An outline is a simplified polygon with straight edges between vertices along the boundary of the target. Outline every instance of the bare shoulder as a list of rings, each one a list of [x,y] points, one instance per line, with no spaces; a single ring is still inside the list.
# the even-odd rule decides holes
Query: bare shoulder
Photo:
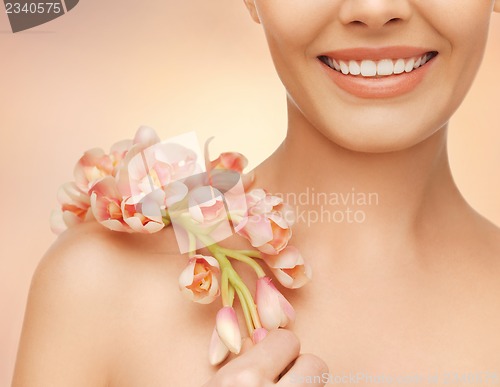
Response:
[[[154,298],[163,297],[160,301],[165,306],[177,293],[164,288],[170,286],[176,289],[176,284],[166,280],[177,268],[169,260],[177,261],[181,265],[173,236],[163,231],[155,235],[124,234],[110,231],[96,222],[89,222],[71,228],[61,235],[42,258],[32,278],[21,337],[13,382],[13,386],[107,386],[116,344],[127,330],[127,318],[145,306],[143,300],[154,302]],[[147,297],[154,295],[153,299]]]
[[[172,232],[162,231],[156,234],[130,234],[112,231],[105,228],[97,222],[90,221],[69,229],[58,238],[43,257],[38,265],[34,274],[31,286],[33,288],[47,287],[47,290],[54,289],[59,286],[74,291],[73,295],[83,297],[91,297],[94,301],[94,296],[124,297],[132,284],[144,278],[149,284],[153,279],[151,275],[165,275],[164,270],[168,270],[172,265],[166,264],[177,259],[180,255]]]

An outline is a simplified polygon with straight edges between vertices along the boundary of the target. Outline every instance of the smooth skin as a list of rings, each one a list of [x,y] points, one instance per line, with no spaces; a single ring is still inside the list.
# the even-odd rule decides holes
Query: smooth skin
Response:
[[[363,223],[331,222],[297,223],[294,228],[294,242],[313,266],[314,280],[300,291],[284,292],[297,311],[298,319],[292,329],[275,332],[255,347],[246,342],[244,353],[217,371],[208,365],[206,351],[218,305],[192,305],[178,295],[177,278],[186,261],[175,253],[175,241],[169,229],[154,235],[123,235],[109,232],[96,223],[83,224],[64,233],[42,259],[33,277],[19,349],[13,385],[17,386],[230,386],[311,385],[298,376],[345,375],[353,374],[414,377],[412,385],[451,385],[450,374],[480,374],[484,378],[475,385],[500,386],[500,230],[469,207],[458,190],[451,175],[446,149],[448,121],[467,93],[482,60],[492,11],[500,11],[500,0],[244,0],[252,18],[263,27],[277,71],[287,91],[288,136],[278,150],[256,169],[256,185],[277,193],[299,194],[307,189],[325,193],[375,192],[380,200],[362,208],[366,218]],[[429,46],[440,52],[428,77],[411,93],[392,99],[374,100],[357,98],[343,92],[325,78],[316,57],[322,52],[349,47],[401,45]],[[298,210],[310,213],[321,210],[313,202],[298,204]],[[374,383],[362,378],[356,385],[368,386]],[[253,274],[241,267],[249,283]],[[438,375],[438,382],[424,379],[430,375]]]
[[[207,351],[218,303],[204,307],[190,302],[179,294],[177,277],[186,264],[186,258],[176,253],[176,240],[170,228],[153,235],[126,234],[109,232],[95,222],[87,222],[70,229],[61,235],[39,264],[32,281],[13,382],[13,386],[55,387],[106,386],[205,386],[303,386],[311,384],[297,383],[298,375],[321,376],[328,373],[327,365],[318,357],[300,350],[301,346],[297,336],[292,331],[282,329],[272,332],[256,346],[246,337],[240,356],[228,363],[218,371],[208,363]],[[249,283],[254,280],[253,273],[241,267],[244,279]]]

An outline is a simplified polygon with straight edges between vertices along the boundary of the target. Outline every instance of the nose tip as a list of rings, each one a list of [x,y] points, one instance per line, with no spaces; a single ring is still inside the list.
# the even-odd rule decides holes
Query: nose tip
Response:
[[[339,17],[342,23],[346,25],[358,25],[372,29],[378,29],[388,25],[400,23],[409,19],[411,12],[411,8],[407,0],[344,0],[340,8]]]

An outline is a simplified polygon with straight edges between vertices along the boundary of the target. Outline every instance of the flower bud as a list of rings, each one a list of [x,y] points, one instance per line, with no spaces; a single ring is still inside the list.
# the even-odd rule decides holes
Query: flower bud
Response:
[[[210,256],[205,256],[197,253],[193,258],[190,259],[188,264],[179,277],[179,286],[181,290],[190,300],[203,304],[207,304],[212,302],[219,296],[220,292],[218,277],[220,271],[219,269],[219,265],[216,259]]]
[[[270,277],[263,277],[257,280],[256,299],[257,308],[263,327],[269,330],[276,329],[279,327],[285,327],[290,321],[294,321],[295,317],[295,312],[292,306],[280,292],[276,288],[272,283]]]
[[[217,314],[216,319],[216,329],[219,336],[221,340],[232,353],[238,354],[241,349],[242,340],[237,318],[235,311],[232,307],[227,306],[220,309]]]
[[[214,328],[209,347],[209,361],[211,365],[215,366],[223,362],[228,356],[230,351],[222,341],[219,336],[215,327]]]
[[[309,282],[312,276],[312,272],[311,268],[304,260],[298,249],[293,246],[288,246],[276,255],[264,255],[263,259],[276,277],[277,280],[284,286],[292,289],[299,288]]]
[[[267,335],[268,334],[268,330],[264,328],[258,328],[256,329],[255,329],[252,335],[252,340],[254,344],[256,344],[263,340]]]

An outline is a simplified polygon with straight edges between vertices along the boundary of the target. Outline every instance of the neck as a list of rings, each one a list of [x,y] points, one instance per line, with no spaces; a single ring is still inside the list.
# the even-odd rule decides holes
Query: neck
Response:
[[[400,254],[403,249],[415,251],[415,256],[422,255],[423,246],[429,246],[429,240],[434,239],[436,231],[448,226],[456,214],[468,207],[454,184],[450,170],[446,146],[446,125],[429,138],[410,148],[388,153],[364,153],[347,150],[330,141],[317,130],[296,110],[289,108],[289,121],[287,137],[277,151],[258,168],[256,186],[266,187],[270,192],[282,195],[289,204],[296,206],[298,218],[294,230],[295,235],[302,235],[301,240],[315,241],[332,241],[338,251],[343,249],[352,257],[358,250],[359,256],[378,254]]]

